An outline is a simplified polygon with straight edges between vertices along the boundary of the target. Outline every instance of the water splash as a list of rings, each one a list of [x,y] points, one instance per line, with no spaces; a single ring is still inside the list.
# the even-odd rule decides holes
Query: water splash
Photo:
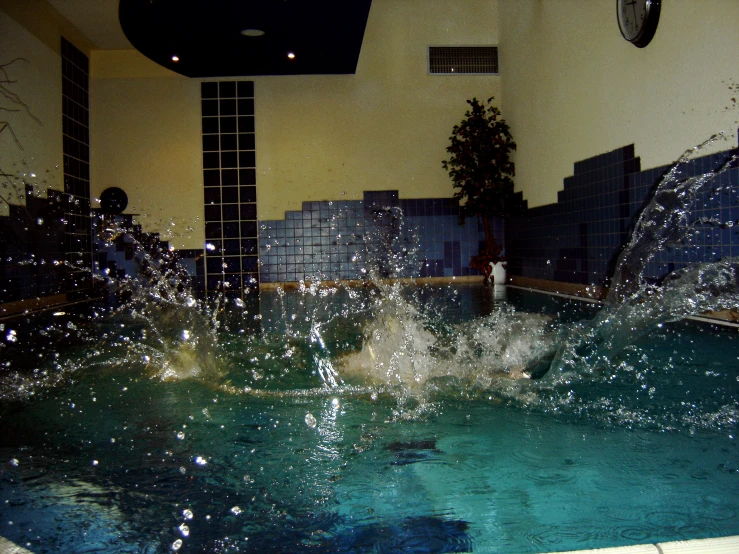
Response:
[[[59,362],[46,382],[53,386],[84,365],[120,369],[133,368],[166,382],[192,378],[228,391],[306,390],[319,394],[338,389],[364,394],[368,389],[392,395],[402,405],[418,403],[439,394],[492,394],[534,402],[542,389],[618,364],[619,353],[659,325],[705,311],[736,307],[738,299],[736,260],[689,266],[668,276],[660,286],[647,282],[643,274],[648,262],[661,250],[684,241],[691,231],[688,213],[694,199],[737,161],[735,156],[699,176],[683,177],[686,167],[709,146],[728,138],[718,134],[683,155],[656,187],[618,261],[606,306],[591,320],[569,324],[517,310],[503,302],[494,303],[490,314],[472,321],[451,323],[410,276],[418,274],[421,266],[413,230],[407,228],[400,208],[376,206],[371,211],[374,222],[363,239],[368,248],[354,257],[365,278],[358,289],[355,283],[322,284],[325,276],[318,274],[301,282],[295,294],[278,289],[277,311],[270,316],[264,305],[247,307],[242,300],[223,297],[198,299],[186,271],[177,264],[171,253],[132,241],[137,274],[125,278],[99,277],[115,302],[114,308],[101,309],[80,330],[84,352]],[[112,242],[131,232],[112,223],[101,231],[100,239]],[[240,333],[225,333],[221,326],[227,318]],[[547,375],[539,385],[526,384],[527,379]]]
[[[126,235],[127,242],[133,247],[133,257],[137,269],[134,274],[121,279],[105,278],[109,292],[118,296],[119,304],[107,313],[103,321],[108,325],[117,326],[124,331],[115,338],[126,345],[125,352],[114,357],[108,362],[122,365],[137,361],[143,361],[149,373],[163,380],[194,378],[214,383],[223,376],[217,334],[220,323],[217,317],[224,299],[222,295],[215,296],[211,303],[195,297],[190,277],[169,250],[149,247],[135,239],[129,230],[111,221],[101,234],[109,243],[122,234]],[[101,346],[104,351],[111,344],[109,340]],[[126,332],[130,327],[133,333]]]
[[[289,291],[284,288],[244,298],[196,298],[189,279],[167,252],[132,243],[138,274],[127,278],[99,277],[112,304],[94,305],[78,317],[53,314],[41,340],[57,337],[47,349],[38,349],[21,327],[0,324],[0,348],[20,348],[52,359],[29,361],[29,373],[4,371],[1,398],[26,401],[2,403],[4,445],[7,449],[6,512],[29,515],[11,538],[20,542],[58,530],[73,551],[90,540],[88,520],[104,521],[112,545],[123,545],[131,528],[132,550],[267,551],[284,544],[289,551],[375,549],[403,546],[468,551],[473,544],[490,545],[502,526],[477,536],[492,494],[501,502],[495,508],[515,515],[508,521],[531,521],[529,506],[560,497],[566,506],[577,506],[622,452],[614,447],[616,434],[629,435],[617,445],[636,449],[629,460],[649,454],[654,463],[649,481],[668,486],[674,479],[665,462],[684,463],[684,449],[674,436],[703,432],[721,436],[714,457],[702,439],[692,446],[713,474],[700,465],[676,487],[701,496],[706,482],[727,483],[737,466],[725,461],[739,418],[733,360],[702,360],[702,350],[663,355],[683,347],[679,330],[667,329],[630,348],[659,324],[699,311],[738,304],[736,260],[685,267],[656,287],[623,261],[617,283],[638,276],[592,318],[561,319],[557,309],[515,308],[489,288],[430,286],[399,279],[417,273],[415,254],[398,209],[377,210],[385,247],[355,256],[367,279],[361,283],[328,283],[318,274]],[[723,350],[737,339],[706,334],[695,341]],[[583,463],[579,448],[593,440],[605,451]],[[644,506],[623,508],[638,486],[612,504],[632,515]],[[640,225],[645,241],[658,240],[646,218]],[[679,460],[659,450],[663,438]],[[109,241],[128,231],[110,227]],[[618,472],[614,488],[622,489],[624,473]],[[599,521],[592,532],[601,537],[604,525]],[[538,537],[553,532],[545,521]],[[674,533],[672,513],[664,527]],[[77,512],[70,518],[65,497]],[[38,525],[40,513],[54,516]],[[676,234],[663,244],[683,240]]]
[[[709,147],[719,142],[726,142],[730,138],[724,134],[717,134],[683,154],[656,186],[650,199],[638,217],[630,238],[618,259],[607,299],[610,304],[624,302],[630,295],[639,294],[646,288],[643,273],[648,262],[658,253],[667,247],[676,245],[685,238],[690,229],[689,220],[689,212],[698,194],[708,185],[716,182],[716,178],[731,168],[736,163],[737,155],[729,156],[715,168],[699,175],[688,177],[682,176],[689,164]]]
[[[659,287],[647,282],[643,274],[647,263],[666,247],[675,246],[688,240],[692,231],[689,212],[698,195],[710,186],[720,190],[717,178],[737,164],[738,154],[728,155],[712,169],[696,176],[683,177],[686,167],[696,156],[715,143],[728,140],[726,135],[718,134],[683,154],[657,185],[652,196],[638,218],[630,239],[618,259],[606,305],[592,321],[575,325],[562,341],[556,352],[551,352],[544,359],[551,358],[552,374],[587,373],[612,365],[621,351],[660,325],[707,312],[736,308],[739,304],[739,259],[727,258],[714,262],[690,264],[667,275]]]

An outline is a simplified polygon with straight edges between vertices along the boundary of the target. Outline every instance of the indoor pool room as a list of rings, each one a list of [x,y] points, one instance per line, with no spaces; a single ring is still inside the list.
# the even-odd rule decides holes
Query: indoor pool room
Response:
[[[733,0],[592,0],[354,0],[350,2],[143,0],[0,0],[0,554],[83,553],[264,553],[727,554],[739,551],[739,303],[739,5]]]

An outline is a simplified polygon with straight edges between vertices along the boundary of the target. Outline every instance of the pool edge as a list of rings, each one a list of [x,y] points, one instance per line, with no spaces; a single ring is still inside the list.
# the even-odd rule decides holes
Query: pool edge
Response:
[[[724,537],[688,540],[636,545],[596,549],[571,551],[563,551],[549,554],[672,554],[733,554],[739,551],[739,536]]]
[[[0,537],[0,554],[33,554],[31,551],[17,545],[1,536]]]
[[[548,554],[731,554],[739,552],[739,536],[724,537],[688,540],[648,544],[573,551],[563,551]],[[0,554],[34,554],[29,550],[24,548],[0,536]]]

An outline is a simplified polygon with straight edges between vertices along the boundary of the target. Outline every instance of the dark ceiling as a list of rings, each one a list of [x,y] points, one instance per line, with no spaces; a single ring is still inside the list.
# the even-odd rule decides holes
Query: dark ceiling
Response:
[[[188,77],[211,77],[273,75],[350,74],[355,73],[372,0],[120,0],[119,9],[120,24],[127,38],[141,53],[161,65]],[[263,36],[244,36],[241,31],[254,29],[264,31]],[[173,55],[179,57],[178,63],[172,60]],[[292,51],[294,59],[287,57]]]

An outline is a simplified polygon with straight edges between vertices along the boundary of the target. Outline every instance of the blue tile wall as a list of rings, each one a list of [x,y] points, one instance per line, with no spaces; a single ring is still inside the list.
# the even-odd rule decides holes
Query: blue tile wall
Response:
[[[177,271],[178,275],[188,278],[195,290],[203,291],[202,287],[198,287],[204,276],[204,251],[199,249],[188,249],[170,250],[168,241],[160,240],[158,233],[148,233],[143,231],[140,225],[134,225],[132,214],[110,215],[94,211],[96,215],[93,219],[93,231],[96,236],[94,254],[94,273],[104,279],[122,279],[128,277],[137,277],[146,263],[146,259],[150,258],[161,263],[159,271],[174,270],[176,265],[185,272]],[[113,240],[106,240],[103,230],[113,224],[117,230]]]
[[[91,274],[93,250],[90,211],[89,126],[89,58],[62,36],[60,43],[61,63],[60,103],[62,110],[63,193],[52,189],[48,190],[48,198],[42,198],[31,188],[25,189],[22,200],[26,204],[19,206],[10,205],[8,217],[0,217],[0,303],[25,300],[65,293],[68,299],[83,298],[91,294],[93,285]]]
[[[642,171],[639,158],[635,156],[633,144],[575,163],[573,175],[564,179],[564,189],[558,193],[558,203],[525,210],[522,216],[508,221],[505,233],[509,275],[589,285],[605,285],[612,273],[618,256],[627,241],[638,216],[658,183],[671,167],[664,166]],[[693,262],[712,261],[739,254],[739,169],[733,167],[717,177],[704,193],[699,194],[687,218],[696,232],[687,243],[667,248],[652,259],[646,269],[645,277],[657,281],[670,272]],[[700,175],[718,167],[734,151],[727,151],[693,159],[685,168],[683,177]]]
[[[66,259],[68,271],[65,276],[65,290],[69,297],[85,298],[92,292],[93,282],[91,278],[93,242],[91,234],[89,142],[89,61],[86,55],[62,37],[61,42],[62,66],[62,114],[64,191],[75,200],[67,205],[65,236]]]
[[[65,258],[65,239],[67,226],[63,223],[65,214],[73,200],[69,195],[52,189],[48,189],[48,198],[40,198],[29,185],[24,194],[25,206],[9,205],[9,216],[0,218],[0,303],[23,300],[63,293],[68,275],[67,266],[62,263]]]
[[[201,97],[205,234],[206,241],[204,272],[196,276],[196,287],[207,292],[224,291],[238,293],[244,288],[258,288],[257,225],[257,202],[255,138],[254,81],[203,81],[201,85]]]
[[[304,202],[301,211],[287,211],[284,220],[262,220],[259,225],[260,281],[265,282],[294,282],[304,279],[366,279],[368,268],[374,267],[381,277],[432,277],[478,275],[477,271],[469,267],[470,258],[477,253],[480,242],[484,241],[484,232],[475,220],[468,219],[463,226],[458,223],[459,203],[452,198],[400,199],[397,191],[365,191],[363,200]],[[504,239],[502,222],[494,220],[494,233],[502,245]]]

